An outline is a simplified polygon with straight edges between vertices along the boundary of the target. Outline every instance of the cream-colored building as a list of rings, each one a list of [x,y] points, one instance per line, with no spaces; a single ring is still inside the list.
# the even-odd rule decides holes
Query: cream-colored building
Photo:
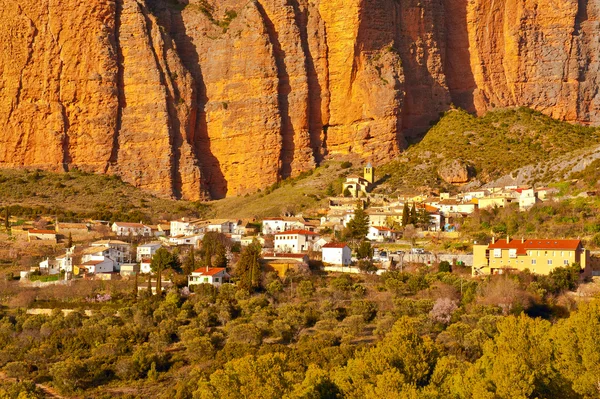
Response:
[[[508,238],[501,240],[494,240],[488,245],[474,245],[473,249],[474,261],[471,275],[501,274],[512,271],[521,271],[528,269],[534,274],[546,275],[558,267],[565,267],[578,262],[585,274],[589,274],[590,254],[583,246],[580,240],[537,239],[527,240],[523,239],[513,240]]]
[[[497,197],[492,197],[478,198],[477,201],[479,209],[487,209],[496,207],[503,208],[507,206],[509,202],[508,198],[499,196],[495,196]]]

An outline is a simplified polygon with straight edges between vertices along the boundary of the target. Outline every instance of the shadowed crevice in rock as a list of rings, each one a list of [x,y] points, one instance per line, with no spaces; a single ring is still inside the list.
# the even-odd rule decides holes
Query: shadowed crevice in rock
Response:
[[[122,126],[122,120],[123,110],[126,106],[126,101],[124,91],[124,72],[123,67],[124,63],[124,59],[120,41],[121,18],[123,7],[123,0],[117,0],[115,3],[115,22],[113,35],[114,39],[114,47],[116,54],[117,73],[116,80],[116,94],[118,102],[116,113],[115,129],[113,135],[113,140],[110,158],[107,163],[104,172],[107,173],[110,168],[116,166],[118,160],[119,148],[119,136]]]
[[[292,163],[294,159],[295,143],[294,139],[295,131],[291,120],[289,106],[289,97],[291,90],[288,73],[285,62],[285,53],[283,50],[273,23],[269,18],[263,7],[260,3],[256,2],[256,7],[262,18],[271,44],[273,48],[273,55],[276,64],[278,80],[278,97],[279,109],[281,120],[281,134],[282,140],[280,156],[281,165],[279,174],[281,179],[285,179],[291,176],[292,172]]]
[[[199,56],[195,45],[192,39],[188,34],[184,20],[180,10],[171,8],[169,12],[171,17],[171,36],[175,41],[179,58],[187,70],[191,73],[194,83],[192,98],[190,124],[190,139],[193,150],[197,157],[203,179],[201,183],[202,188],[208,192],[211,199],[223,199],[228,193],[228,184],[225,178],[219,161],[212,152],[211,148],[205,107],[209,100],[200,65]],[[188,5],[188,1],[180,3],[184,6]]]
[[[169,119],[168,126],[169,137],[171,146],[170,147],[171,152],[169,156],[171,160],[170,164],[171,168],[171,187],[172,193],[175,198],[181,198],[181,177],[179,174],[179,163],[181,155],[180,153],[181,143],[179,131],[179,120],[173,106],[174,99],[166,80],[166,76],[153,43],[152,32],[153,23],[148,16],[147,9],[139,3],[137,3],[144,20],[148,45],[154,60],[155,66],[159,73],[160,83],[165,95],[165,105],[167,109]]]
[[[446,48],[444,60],[444,69],[451,98],[453,103],[457,106],[464,109],[469,112],[475,112],[476,108],[474,102],[474,92],[477,86],[473,73],[470,60],[469,37],[467,22],[467,12],[468,0],[445,0],[444,4],[446,40]]]
[[[321,135],[323,130],[322,97],[323,92],[315,65],[313,56],[310,49],[308,39],[308,8],[304,7],[301,8],[297,0],[292,0],[291,2],[294,10],[295,20],[300,32],[300,39],[303,52],[305,56],[305,64],[307,76],[309,105],[308,110],[310,143],[313,153],[313,159],[318,166],[322,160],[322,149]]]

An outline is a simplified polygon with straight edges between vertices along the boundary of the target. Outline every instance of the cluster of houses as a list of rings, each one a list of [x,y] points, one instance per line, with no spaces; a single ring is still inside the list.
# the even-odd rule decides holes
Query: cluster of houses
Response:
[[[124,276],[151,272],[152,257],[160,248],[182,246],[198,247],[206,234],[212,232],[222,233],[233,243],[238,243],[243,247],[257,242],[262,248],[264,266],[282,275],[289,269],[308,268],[309,259],[318,259],[327,267],[349,267],[353,264],[352,251],[346,243],[335,241],[336,233],[344,229],[354,217],[358,200],[365,204],[369,227],[366,238],[374,242],[394,242],[399,238],[404,214],[409,204],[412,213],[416,211],[421,215],[420,226],[423,230],[436,232],[453,230],[455,219],[466,217],[479,209],[505,206],[517,202],[521,210],[528,209],[538,202],[550,199],[554,192],[547,188],[512,187],[492,188],[458,194],[421,195],[392,198],[372,193],[375,183],[375,169],[369,164],[364,168],[363,177],[349,176],[343,186],[344,197],[329,198],[329,206],[319,219],[306,219],[301,216],[288,216],[265,218],[261,220],[245,219],[200,219],[184,218],[153,225],[141,223],[115,222],[110,227],[115,239],[95,241],[85,247],[67,249],[65,254],[53,259],[46,259],[39,264],[40,271],[50,274],[64,273],[66,279],[75,276],[98,276],[104,279],[116,274]],[[534,271],[548,272],[550,266],[571,261],[586,262],[586,255],[579,243],[554,240],[552,245],[540,240],[518,242],[509,240],[504,244],[494,242],[486,247],[475,245],[473,273],[477,275],[498,273],[510,266],[516,268],[534,265]],[[190,285],[206,283],[220,285],[229,277],[223,268],[200,268],[190,275],[188,281]],[[57,224],[55,230],[28,230],[29,241],[56,241],[56,234],[86,229],[85,225]],[[144,243],[137,246],[134,254],[132,241]],[[553,259],[540,258],[548,254],[551,248]]]

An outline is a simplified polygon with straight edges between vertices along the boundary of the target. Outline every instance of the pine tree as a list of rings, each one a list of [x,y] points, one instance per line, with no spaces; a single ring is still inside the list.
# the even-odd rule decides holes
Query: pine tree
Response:
[[[355,209],[354,213],[354,217],[348,224],[348,228],[352,237],[356,239],[362,239],[368,234],[369,228],[369,217],[363,208],[362,202],[359,201]]]

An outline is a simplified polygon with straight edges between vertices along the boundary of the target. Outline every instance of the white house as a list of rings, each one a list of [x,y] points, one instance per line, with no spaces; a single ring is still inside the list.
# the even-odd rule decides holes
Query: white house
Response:
[[[218,219],[214,220],[210,220],[206,222],[205,227],[205,232],[216,232],[226,234],[232,233],[237,225],[237,221],[235,221],[224,219]]]
[[[170,236],[174,237],[181,236],[189,236],[194,235],[199,233],[202,229],[199,224],[202,221],[198,219],[192,220],[187,218],[183,218],[180,220],[175,220],[170,222]]]
[[[162,244],[160,243],[153,242],[153,243],[144,244],[137,247],[137,254],[136,258],[137,262],[141,262],[141,260],[147,258],[151,259],[154,255],[158,249],[162,248]]]
[[[118,271],[122,263],[129,262],[130,258],[130,245],[125,242],[117,240],[100,240],[102,241],[97,241],[91,244],[91,247],[84,249],[82,253],[82,267],[86,262],[93,261],[105,261],[113,264],[111,272],[115,269]],[[98,266],[87,270],[97,270]],[[103,264],[100,268],[104,268]]]
[[[45,258],[47,259],[39,263],[39,268],[41,273],[46,273],[50,275],[54,275],[59,273],[60,271],[59,265],[57,261],[55,260],[50,260],[49,258]]]
[[[301,229],[305,229],[305,221],[303,218],[283,217],[278,218],[270,218],[262,220],[262,233],[266,235],[279,233],[291,230]]]
[[[215,268],[207,267],[205,268],[201,268],[194,271],[188,277],[188,286],[203,284],[210,284],[214,286],[218,287],[226,281],[224,280],[229,277],[227,273],[225,268]]]
[[[203,234],[199,234],[188,236],[174,236],[169,238],[169,243],[177,245],[187,245],[198,246],[198,245],[202,240],[204,238],[204,234],[202,233]]]
[[[275,252],[294,253],[302,253],[312,249],[314,244],[319,238],[319,234],[305,230],[293,230],[274,234],[274,248]]]
[[[346,243],[332,243],[325,244],[322,248],[322,260],[323,264],[339,265],[346,266],[351,265],[351,250]]]
[[[370,226],[367,236],[366,235],[367,239],[374,241],[382,242],[386,240],[396,240],[397,233],[391,229],[383,226]]]
[[[140,265],[140,272],[146,274],[148,274],[152,272],[151,265],[151,259],[145,258],[147,259],[142,259]]]
[[[524,211],[532,207],[539,201],[535,192],[534,189],[517,189],[519,205],[519,210]]]
[[[93,274],[100,273],[110,273],[114,271],[114,263],[111,259],[107,258],[103,260],[89,260],[83,263],[79,267],[79,274],[85,272]]]
[[[152,231],[151,227],[145,225],[140,223],[114,222],[110,229],[118,236],[127,236],[131,235],[137,237],[148,237],[152,236]]]
[[[67,249],[65,255],[57,257],[55,260],[50,260],[49,258],[39,263],[40,272],[45,272],[51,275],[60,273],[62,271],[69,272],[69,273],[73,272],[73,268],[72,257],[75,247]]]

